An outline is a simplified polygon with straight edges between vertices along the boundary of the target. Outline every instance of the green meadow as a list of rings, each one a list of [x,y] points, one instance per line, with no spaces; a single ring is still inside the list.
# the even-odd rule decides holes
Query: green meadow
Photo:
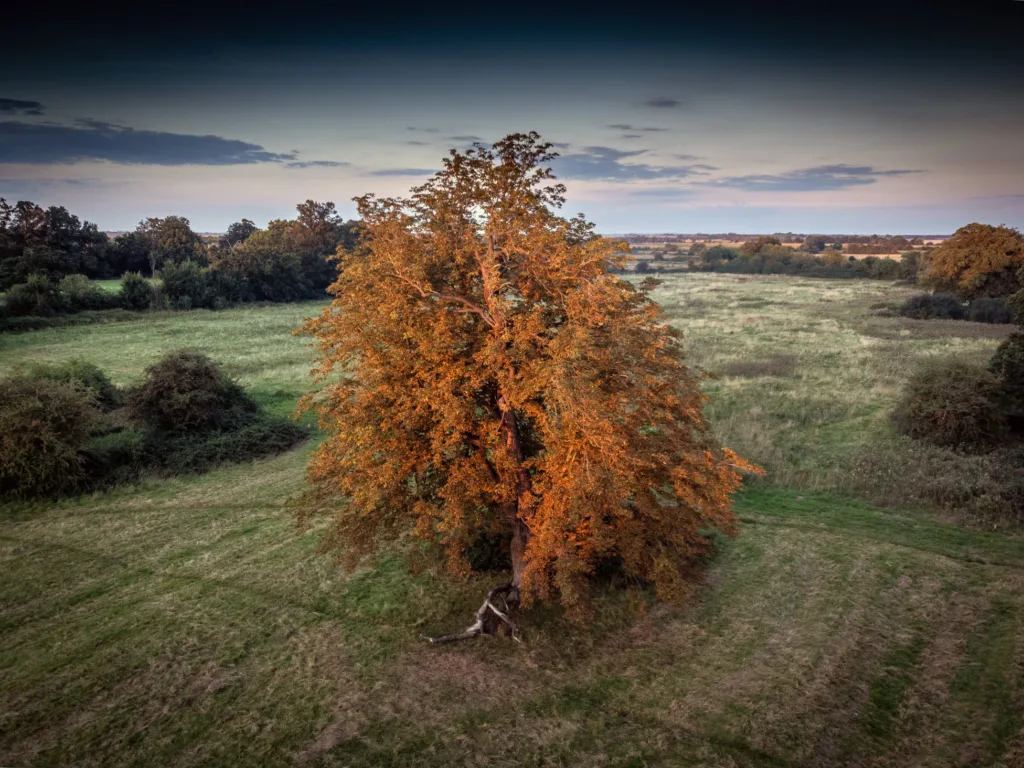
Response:
[[[567,623],[556,608],[535,609],[524,621],[522,644],[492,638],[433,648],[422,637],[463,628],[496,576],[488,573],[462,581],[408,569],[398,553],[351,573],[315,552],[318,531],[298,531],[287,503],[302,490],[310,443],[282,456],[190,477],[148,478],[138,485],[45,505],[8,505],[0,513],[0,765],[647,766],[1024,766],[1024,540],[982,490],[999,469],[997,460],[923,447],[897,434],[888,416],[910,374],[929,359],[943,355],[984,362],[1009,328],[954,321],[910,321],[889,312],[915,290],[877,281],[839,281],[704,274],[667,276],[654,295],[685,335],[692,362],[709,372],[707,413],[721,441],[767,470],[735,498],[742,529],[736,540],[722,540],[693,602],[675,607],[599,586],[594,621],[583,630]],[[154,314],[122,321],[0,336],[0,375],[31,361],[89,360],[125,386],[167,350],[188,346],[208,353],[276,413],[288,413],[309,385],[310,341],[291,332],[322,303]]]

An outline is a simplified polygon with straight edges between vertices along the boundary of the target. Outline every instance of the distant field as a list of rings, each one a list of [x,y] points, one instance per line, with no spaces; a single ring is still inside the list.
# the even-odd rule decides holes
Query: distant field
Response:
[[[653,258],[653,251],[664,251],[666,243],[635,243],[633,246],[635,258],[648,259]],[[700,241],[708,247],[720,245],[732,248],[739,248],[744,241],[734,240],[713,239]],[[857,259],[863,259],[872,256],[879,258],[891,258],[897,260],[901,258],[902,254],[897,252],[882,254],[852,254],[844,252],[845,256],[853,256]],[[684,258],[693,242],[692,240],[685,240],[674,244],[679,247],[679,252]],[[803,242],[786,242],[781,244],[796,250],[801,246]],[[939,241],[925,241],[930,243]]]
[[[298,534],[284,504],[301,489],[309,445],[277,458],[190,478],[159,481],[35,509],[10,509],[0,515],[0,669],[0,765],[91,765],[556,766],[1024,766],[1024,537],[962,529],[911,498],[924,483],[979,470],[973,461],[922,448],[894,434],[887,416],[903,382],[922,361],[947,354],[982,361],[1008,329],[960,322],[923,322],[873,315],[872,305],[897,304],[913,290],[884,283],[700,274],[667,277],[654,294],[685,333],[692,361],[718,376],[707,382],[709,416],[722,441],[766,467],[769,476],[738,496],[743,532],[716,557],[698,601],[677,609],[603,592],[592,627],[574,630],[552,609],[530,615],[521,645],[494,640],[431,649],[420,636],[462,628],[495,574],[455,582],[410,573],[397,557],[349,575],[313,551],[317,533]],[[321,305],[310,304],[162,314],[135,321],[25,333],[0,339],[0,374],[28,360],[92,359],[125,385],[166,349],[192,345],[225,362],[244,384],[283,413],[307,387],[312,352],[290,331]]]
[[[57,361],[80,357],[98,365],[119,385],[131,384],[141,376],[143,369],[168,350],[183,347],[198,349],[224,364],[226,370],[266,402],[288,410],[308,387],[308,372],[311,365],[311,352],[305,345],[308,341],[290,335],[305,317],[317,313],[325,302],[309,302],[268,307],[245,306],[226,311],[162,312],[142,315],[128,321],[50,329],[0,337],[0,376],[26,361]]]

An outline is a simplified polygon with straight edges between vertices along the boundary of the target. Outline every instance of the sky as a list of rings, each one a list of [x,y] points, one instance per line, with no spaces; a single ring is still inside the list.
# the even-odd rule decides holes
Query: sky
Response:
[[[946,234],[971,221],[1024,226],[1024,1],[880,2],[720,2],[675,4],[668,11],[639,3],[567,5],[378,3],[360,7],[275,6],[269,13],[252,6],[145,6],[115,14],[91,5],[56,16],[48,4],[25,4],[4,16],[9,32],[0,53],[0,196],[62,206],[110,231],[131,229],[145,216],[185,215],[197,231],[218,232],[245,216],[259,224],[291,216],[302,199],[333,200],[345,217],[354,215],[357,194],[401,195],[436,171],[447,152],[532,129],[557,146],[553,171],[569,187],[565,214],[583,213],[605,233],[738,232]]]

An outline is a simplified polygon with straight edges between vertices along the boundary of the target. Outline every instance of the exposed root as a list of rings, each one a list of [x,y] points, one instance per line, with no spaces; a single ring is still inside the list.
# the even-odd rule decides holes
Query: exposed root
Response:
[[[492,588],[475,615],[475,622],[461,632],[444,636],[427,638],[431,644],[443,644],[472,638],[481,635],[495,635],[502,624],[508,626],[512,639],[521,643],[518,633],[518,628],[513,618],[517,613],[519,605],[519,589],[511,583]]]

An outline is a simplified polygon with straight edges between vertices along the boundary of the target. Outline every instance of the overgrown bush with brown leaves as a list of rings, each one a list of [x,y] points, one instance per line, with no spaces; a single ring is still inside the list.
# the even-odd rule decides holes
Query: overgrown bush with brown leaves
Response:
[[[128,408],[133,419],[151,429],[172,433],[239,428],[250,422],[259,413],[259,408],[238,383],[233,380],[212,360],[201,353],[185,350],[177,350],[169,353],[145,370],[145,381],[128,393]]]
[[[903,432],[909,436],[966,452],[977,452],[992,448],[1005,440],[1009,431],[1003,407],[1001,382],[997,376],[987,370],[956,361],[942,361],[928,366],[917,373],[908,383],[905,397],[898,405],[893,415],[894,420]]]
[[[77,382],[61,382],[26,375],[0,380],[0,493],[18,497],[49,495],[75,490],[86,485],[85,456],[84,451],[92,428],[101,416],[96,397],[91,390]]]

